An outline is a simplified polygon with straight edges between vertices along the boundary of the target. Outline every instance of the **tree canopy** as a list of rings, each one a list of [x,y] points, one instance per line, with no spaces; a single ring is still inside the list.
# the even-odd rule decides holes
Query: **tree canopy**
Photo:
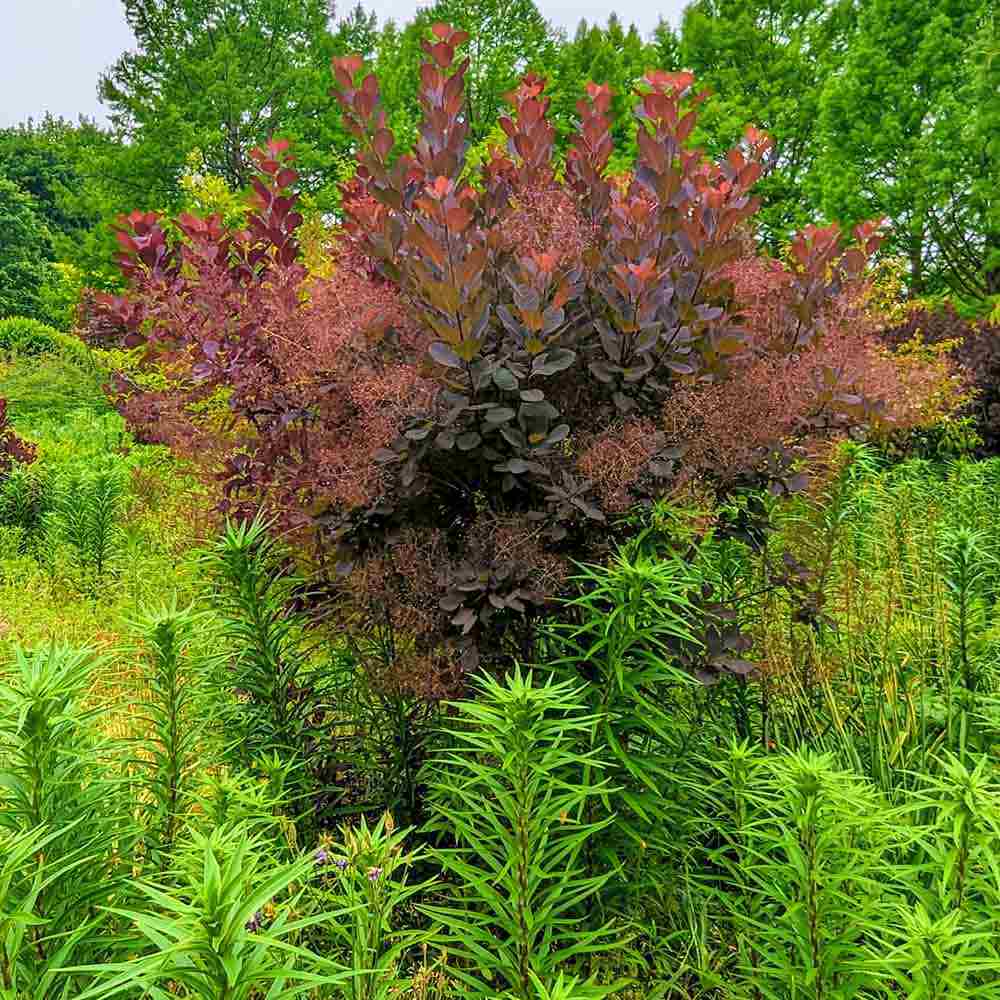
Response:
[[[892,222],[891,246],[908,258],[913,289],[921,291],[941,283],[972,295],[986,293],[983,255],[989,226],[981,179],[989,176],[985,139],[978,124],[981,97],[975,50],[982,42],[987,6],[984,0],[871,0],[862,7],[842,58],[824,87],[820,108],[821,147],[818,162],[823,203],[829,214],[849,221],[882,211]]]
[[[507,142],[497,123],[511,88],[528,69],[546,78],[558,158],[577,124],[579,96],[589,80],[610,87],[614,150],[608,169],[623,171],[636,152],[636,123],[628,112],[637,83],[649,68],[690,69],[708,93],[695,138],[709,156],[717,156],[738,141],[749,123],[774,139],[758,190],[763,202],[754,230],[768,250],[779,254],[796,228],[817,216],[847,226],[876,215],[888,216],[893,231],[886,250],[904,258],[913,292],[952,293],[975,303],[1000,294],[1000,139],[1000,92],[996,14],[989,0],[692,0],[676,27],[662,20],[648,38],[613,13],[603,25],[583,20],[571,34],[550,25],[535,0],[435,0],[407,21],[382,23],[360,3],[336,12],[330,0],[121,0],[137,45],[111,65],[98,83],[111,126],[46,119],[0,131],[0,173],[31,199],[30,208],[46,226],[55,257],[78,265],[92,283],[107,284],[114,243],[106,224],[125,209],[175,210],[185,205],[185,178],[192,162],[238,199],[248,187],[251,149],[277,135],[292,142],[308,206],[326,215],[339,211],[339,185],[351,172],[353,141],[330,95],[330,58],[359,52],[379,75],[382,105],[402,151],[417,139],[419,66],[432,25],[443,20],[470,34],[460,54],[469,60],[465,114],[475,164],[492,144]]]
[[[330,27],[331,9],[326,0],[123,0],[126,18],[137,40],[136,51],[124,53],[100,80],[100,93],[117,133],[130,144],[132,154],[123,165],[126,171],[141,174],[154,203],[171,198],[188,152],[199,148],[210,168],[237,189],[246,186],[251,172],[250,150],[277,132],[295,140],[304,176],[315,185],[322,185],[338,146],[339,126],[329,95],[329,60],[335,52]]]
[[[0,252],[0,316],[23,315],[35,318],[44,318],[41,293],[47,277],[52,248],[50,235],[42,215],[36,208],[37,201],[10,180],[0,177]]]

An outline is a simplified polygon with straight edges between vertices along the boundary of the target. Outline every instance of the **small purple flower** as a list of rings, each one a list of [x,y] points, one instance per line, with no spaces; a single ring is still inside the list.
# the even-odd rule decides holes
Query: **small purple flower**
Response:
[[[348,860],[345,858],[336,858],[333,863],[340,871],[344,871],[348,866]]]
[[[314,858],[316,866],[323,866],[327,864],[329,860],[329,856],[326,850],[320,848],[315,853]]]
[[[382,873],[382,868],[376,866],[369,869],[368,873],[368,877],[370,881],[374,882],[378,880]]]
[[[253,916],[247,922],[245,926],[248,932],[255,933],[260,930],[262,923],[262,915],[259,910],[253,914]]]

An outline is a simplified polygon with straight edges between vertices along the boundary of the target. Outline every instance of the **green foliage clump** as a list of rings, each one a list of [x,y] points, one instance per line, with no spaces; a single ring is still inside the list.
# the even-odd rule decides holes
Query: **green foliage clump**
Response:
[[[117,562],[121,559],[123,546],[122,521],[127,491],[125,471],[120,464],[112,464],[93,470],[68,472],[56,477],[52,485],[52,501],[47,524],[49,545],[54,548],[65,547],[68,552],[74,582],[82,591],[93,592],[104,584],[106,576],[115,571]]]
[[[338,918],[335,912],[298,920],[290,917],[296,901],[296,888],[313,864],[309,857],[275,864],[263,839],[240,827],[217,829],[206,836],[195,832],[180,853],[174,883],[139,882],[135,888],[149,909],[121,911],[136,926],[143,955],[126,962],[87,967],[86,971],[98,974],[98,984],[81,994],[81,1000],[95,1000],[120,996],[166,996],[171,987],[183,986],[187,996],[204,1000],[251,1000],[267,988],[271,996],[288,998],[307,994],[319,986],[343,980],[345,975],[331,959],[321,959],[290,941],[304,925]],[[269,921],[262,915],[278,898],[283,905]]]
[[[61,386],[67,393],[69,400],[73,398],[74,367],[85,372],[95,373],[98,363],[93,352],[77,337],[40,321],[26,316],[10,316],[0,320],[0,358],[9,361],[20,359],[36,359],[39,365],[36,369],[27,368],[23,371],[32,385],[55,376],[60,369],[66,373]],[[5,384],[11,377],[11,372],[0,376]],[[17,394],[15,375],[11,390]]]
[[[43,528],[45,516],[50,508],[49,484],[43,467],[36,465],[17,465],[0,484],[0,525],[17,532],[18,539],[17,546],[20,551],[24,551],[37,539]]]
[[[93,710],[85,705],[85,693],[101,663],[89,650],[54,645],[31,652],[15,648],[13,663],[0,684],[0,837],[5,843],[5,874],[0,879],[0,974],[7,994],[47,1000],[66,995],[79,978],[65,975],[64,968],[88,953],[114,951],[113,937],[106,939],[108,915],[100,909],[121,884],[135,836],[106,743],[95,731]]]
[[[72,263],[58,260],[50,264],[46,280],[40,291],[41,313],[50,324],[60,331],[70,331],[75,324],[85,284],[83,273],[80,268]]]
[[[23,314],[38,317],[42,311],[40,295],[46,279],[51,250],[51,240],[46,226],[37,213],[32,198],[4,176],[0,176],[0,230],[4,235],[0,247],[0,317]]]
[[[458,719],[448,726],[449,746],[428,764],[435,831],[457,845],[433,851],[454,888],[447,904],[428,911],[444,925],[440,945],[469,964],[454,971],[472,997],[506,996],[527,1000],[555,986],[564,962],[618,946],[610,927],[588,927],[587,911],[612,872],[588,872],[583,860],[589,842],[612,820],[588,821],[588,800],[615,792],[600,775],[603,764],[592,751],[582,752],[577,745],[597,722],[570,682],[535,684],[533,677],[516,672],[501,682],[486,678],[480,681],[477,700],[457,704]],[[573,985],[573,996],[598,997],[613,991],[588,984]]]
[[[26,359],[25,364],[16,364],[6,369],[0,368],[0,394],[8,400],[11,417],[25,425],[40,420],[57,422],[74,411],[86,410],[95,415],[107,414],[109,408],[101,387],[101,378],[96,370],[85,368],[58,355],[45,355],[35,359]]]
[[[207,556],[206,564],[216,583],[216,613],[222,639],[228,644],[232,660],[228,671],[218,678],[229,693],[227,712],[234,735],[233,756],[245,767],[266,759],[281,761],[295,773],[295,786],[312,800],[304,807],[318,810],[327,805],[326,797],[331,791],[331,765],[337,758],[336,726],[329,713],[341,662],[336,656],[326,660],[315,648],[309,632],[309,590],[295,571],[290,553],[269,533],[267,522],[259,518],[243,524],[228,523],[223,535]]]
[[[146,853],[154,860],[165,860],[173,849],[183,825],[183,817],[195,798],[194,785],[199,751],[203,752],[208,722],[205,715],[209,702],[205,694],[205,679],[212,666],[210,656],[200,655],[194,634],[204,620],[190,608],[179,608],[175,597],[172,602],[159,609],[143,613],[131,624],[135,642],[128,651],[140,658],[146,668],[146,692],[139,715],[148,732],[137,740],[137,769],[145,807],[144,835]]]
[[[57,352],[60,348],[58,331],[41,321],[24,316],[12,316],[0,319],[0,349],[5,355],[32,356]]]

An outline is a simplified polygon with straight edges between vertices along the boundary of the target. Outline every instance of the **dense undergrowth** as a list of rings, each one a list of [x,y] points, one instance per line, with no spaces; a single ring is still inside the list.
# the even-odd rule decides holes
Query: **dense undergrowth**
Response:
[[[373,653],[325,627],[284,549],[257,524],[199,533],[189,514],[197,482],[159,447],[135,445],[97,391],[96,370],[49,357],[6,362],[2,383],[30,395],[73,383],[78,394],[64,407],[12,406],[13,428],[37,446],[37,461],[17,468],[3,483],[3,838],[3,979],[6,996],[584,996],[610,992],[623,997],[988,997],[995,981],[1000,795],[993,769],[1000,733],[997,625],[1000,459],[895,460],[867,445],[841,445],[809,494],[776,503],[775,528],[762,550],[705,525],[726,517],[669,503],[607,566],[586,569],[571,619],[544,632],[545,663],[476,683],[475,699],[436,709],[389,699],[358,674]],[[704,687],[664,652],[691,636],[704,586],[725,594],[760,668]],[[824,567],[810,586],[814,614],[767,581],[766,564],[792,559]]]
[[[648,74],[639,99],[640,159],[626,178],[608,178],[610,94],[590,87],[568,162],[554,164],[543,81],[528,77],[501,126],[511,142],[477,177],[465,172],[458,35],[438,25],[421,82],[427,126],[414,152],[395,159],[374,83],[351,58],[334,67],[363,168],[347,187],[348,229],[320,239],[321,269],[304,266],[287,148],[276,143],[256,156],[260,174],[244,232],[216,218],[131,216],[120,233],[128,293],[87,299],[83,342],[22,321],[0,328],[0,995],[2,999],[199,997],[209,1000],[451,998],[715,1000],[958,1000],[993,997],[1000,968],[1000,629],[1000,458],[993,457],[990,373],[968,359],[991,355],[995,330],[903,309],[865,268],[880,244],[873,224],[846,247],[835,228],[804,230],[779,262],[754,245],[750,191],[770,141],[756,130],[719,165],[685,147],[698,99],[688,74]]]

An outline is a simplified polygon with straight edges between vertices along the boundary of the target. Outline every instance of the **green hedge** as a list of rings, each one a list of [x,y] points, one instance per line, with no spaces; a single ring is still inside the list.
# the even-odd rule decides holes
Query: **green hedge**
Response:
[[[86,345],[76,337],[58,330],[40,321],[26,317],[14,316],[0,319],[0,356],[11,356],[28,357],[46,354],[58,354],[71,361],[86,362],[89,358],[90,352]]]

